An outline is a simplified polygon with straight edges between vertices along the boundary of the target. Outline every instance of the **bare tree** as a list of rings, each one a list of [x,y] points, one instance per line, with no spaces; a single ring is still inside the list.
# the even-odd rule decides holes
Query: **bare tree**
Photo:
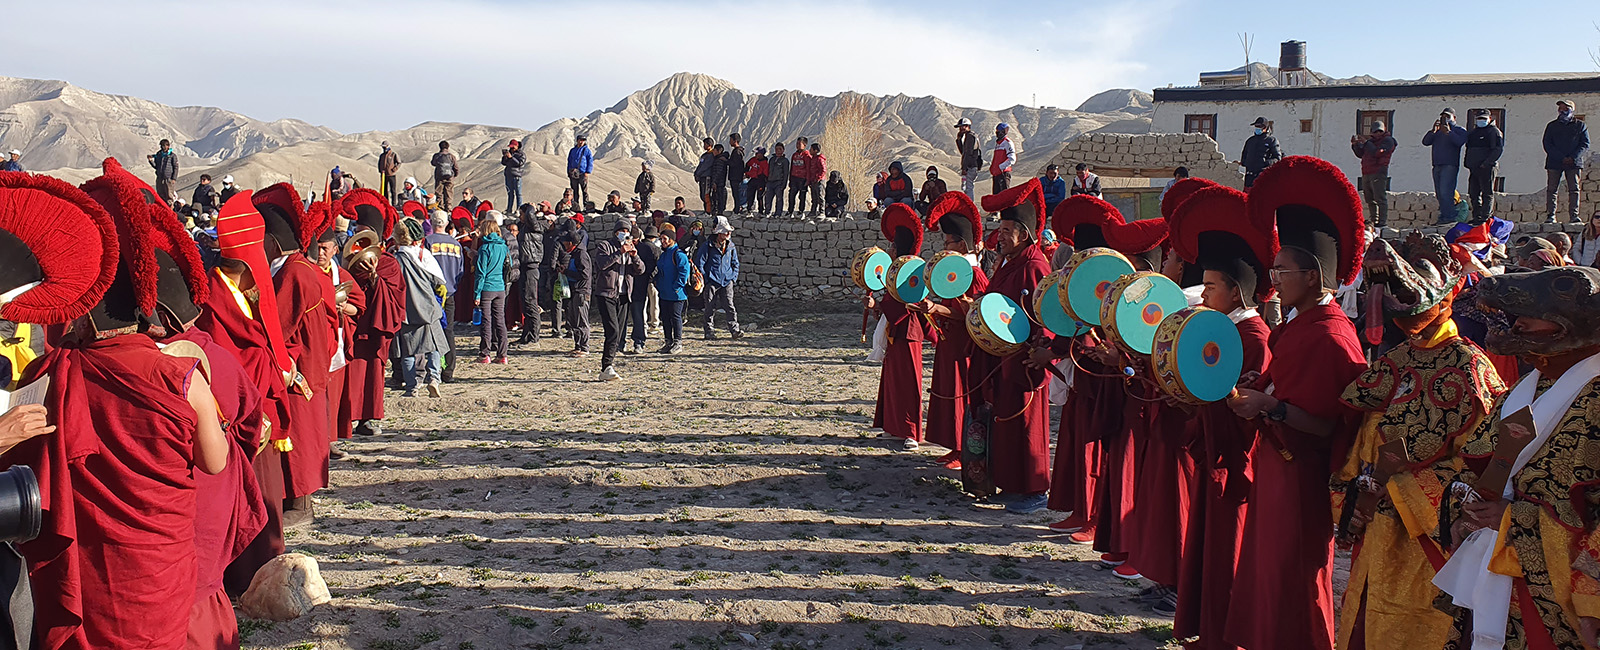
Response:
[[[869,104],[858,95],[848,93],[841,96],[835,111],[826,125],[821,141],[830,170],[839,172],[849,191],[853,209],[858,207],[865,198],[870,197],[875,172],[883,168],[887,154],[883,130],[874,122]]]
[[[1600,48],[1599,48],[1589,50],[1591,60],[1597,69],[1600,69]],[[1600,31],[1600,23],[1592,23],[1598,33]]]

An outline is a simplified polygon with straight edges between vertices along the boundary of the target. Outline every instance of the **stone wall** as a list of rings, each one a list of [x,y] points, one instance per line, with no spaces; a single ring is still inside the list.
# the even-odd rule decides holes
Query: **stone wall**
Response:
[[[1432,192],[1391,192],[1389,208],[1389,225],[1398,228],[1418,228],[1434,225],[1438,212],[1437,200]],[[1496,194],[1494,215],[1519,224],[1542,224],[1546,216],[1545,196],[1543,190],[1528,194]],[[1590,166],[1580,173],[1580,216],[1586,219],[1600,209],[1600,167],[1594,164],[1599,158],[1592,158]],[[1558,192],[1557,218],[1564,223],[1567,219],[1567,193],[1564,185]],[[1458,190],[1463,200],[1467,199],[1464,173],[1463,180]]]
[[[1048,162],[1059,165],[1064,176],[1071,174],[1078,162],[1088,163],[1092,170],[1104,177],[1143,177],[1157,180],[1157,186],[1163,186],[1177,166],[1187,167],[1193,176],[1204,178],[1241,189],[1243,185],[1243,174],[1233,162],[1219,150],[1217,143],[1205,135],[1196,133],[1134,134],[1087,133],[1069,142]],[[1036,173],[1041,176],[1044,170],[1042,166]]]

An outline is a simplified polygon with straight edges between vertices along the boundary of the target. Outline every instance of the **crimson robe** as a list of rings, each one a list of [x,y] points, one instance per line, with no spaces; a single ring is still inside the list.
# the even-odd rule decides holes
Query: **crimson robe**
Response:
[[[1160,389],[1144,382],[1125,385],[1122,413],[1115,421],[1106,420],[1116,425],[1106,430],[1099,442],[1099,474],[1096,480],[1093,504],[1095,533],[1093,549],[1103,553],[1120,554],[1130,552],[1131,536],[1127,524],[1132,511],[1137,461],[1135,442],[1135,430],[1142,438],[1146,427],[1146,410],[1152,407]]]
[[[405,318],[406,300],[404,279],[398,262],[390,255],[381,255],[374,276],[356,280],[364,293],[365,305],[355,319],[354,337],[348,367],[346,400],[351,403],[347,422],[384,418],[385,364],[391,356],[391,346]]]
[[[935,349],[925,432],[926,439],[953,451],[960,451],[965,416],[968,406],[979,398],[975,391],[982,376],[971,376],[972,357],[979,351],[965,326],[966,304],[960,300],[944,300],[939,303],[953,312],[949,318],[936,319],[939,335]],[[990,281],[981,269],[974,269],[973,283],[966,296],[973,298],[981,297],[986,291]]]
[[[996,358],[984,352],[980,357],[985,375],[998,364],[998,370],[990,381],[988,393],[994,416],[994,423],[990,430],[990,466],[995,486],[1004,492],[1018,494],[1044,493],[1050,486],[1048,372],[1028,367],[1023,363],[1028,353],[1020,352],[1004,358]],[[1041,279],[1051,272],[1050,264],[1037,245],[1029,245],[1014,258],[1002,262],[989,283],[989,292],[1004,295],[1019,304],[1034,322],[1038,322],[1032,311],[1032,295]]]
[[[1177,610],[1174,620],[1174,638],[1200,638],[1191,650],[1230,649],[1237,647],[1223,642],[1230,594],[1239,557],[1240,533],[1246,516],[1251,478],[1251,451],[1255,437],[1255,424],[1237,417],[1224,400],[1199,407],[1190,421],[1190,452],[1195,464],[1188,518],[1191,525],[1185,531],[1177,588]],[[1260,317],[1252,317],[1236,323],[1243,345],[1243,373],[1264,373],[1272,357],[1267,343],[1270,330]]]
[[[1330,507],[1329,479],[1335,462],[1342,461],[1359,423],[1361,414],[1340,400],[1343,391],[1365,368],[1364,356],[1353,325],[1336,304],[1318,306],[1281,325],[1269,338],[1271,360],[1257,387],[1273,386],[1273,396],[1318,417],[1338,421],[1333,435],[1322,439],[1261,418],[1255,421],[1261,429],[1255,447],[1249,511],[1241,534],[1240,558],[1230,601],[1224,641],[1253,650],[1275,648],[1332,649],[1334,634],[1334,602],[1331,583],[1334,548],[1334,529]],[[1294,460],[1286,460],[1278,449],[1287,448]]]
[[[351,393],[351,364],[354,358],[355,323],[356,319],[338,310],[336,304],[336,311],[343,336],[346,365],[336,370],[330,381],[330,415],[333,419],[332,432],[334,439],[350,439],[353,434],[353,422],[356,418],[354,400],[349,399]],[[347,302],[355,307],[358,315],[366,308],[366,297],[359,283],[352,282],[347,294]],[[348,272],[341,269],[341,278],[349,278]]]
[[[310,397],[292,391],[286,402],[290,411],[292,449],[282,455],[286,499],[292,499],[307,496],[326,486],[328,480],[329,434],[328,388],[331,376],[329,368],[335,344],[333,333],[335,318],[333,287],[328,276],[302,253],[291,253],[273,278],[285,346],[311,391]]]
[[[1146,578],[1158,584],[1171,587],[1178,583],[1183,540],[1190,522],[1189,516],[1196,466],[1188,450],[1190,414],[1183,409],[1158,401],[1145,404],[1144,431],[1135,435],[1137,466],[1134,473],[1135,482],[1131,498],[1132,509],[1127,520],[1129,563]]]
[[[206,333],[215,345],[231,353],[262,396],[263,426],[272,428],[274,438],[282,438],[289,426],[289,399],[304,399],[288,394],[281,372],[276,366],[264,326],[258,318],[276,316],[257,313],[252,318],[241,311],[230,288],[217,270],[209,274],[208,296],[194,328]],[[281,520],[285,491],[282,455],[272,443],[255,454],[252,464],[266,518],[263,528],[225,571],[224,584],[228,593],[238,596],[246,590],[256,571],[268,561],[285,551]]]
[[[879,303],[887,322],[888,347],[883,361],[873,426],[891,435],[920,441],[922,437],[922,343],[935,337],[928,316],[908,310],[905,304],[887,297]]]
[[[238,648],[238,632],[234,612],[223,587],[224,571],[229,564],[242,554],[267,523],[267,513],[252,464],[262,430],[262,396],[239,361],[226,349],[214,343],[209,335],[198,329],[192,328],[173,337],[168,341],[190,341],[200,346],[207,355],[210,370],[209,379],[225,429],[232,444],[226,470],[215,475],[196,473],[196,516],[194,524],[197,565],[197,585],[190,620],[188,648]]]
[[[28,563],[36,611],[34,632],[43,650],[105,648],[180,648],[185,641],[196,587],[196,485],[193,469],[193,436],[198,420],[185,395],[197,360],[163,355],[148,336],[124,335],[85,344],[69,341],[32,365],[28,382],[43,374],[51,381],[44,401],[57,432],[22,442],[0,457],[0,466],[29,465],[37,476],[44,513],[40,537],[16,547]]]
[[[1122,377],[1112,369],[1082,355],[1078,355],[1076,363],[1083,368],[1075,372],[1060,418],[1048,508],[1060,512],[1068,512],[1087,526],[1092,526],[1096,516],[1096,493],[1101,473],[1101,439],[1107,433],[1121,426],[1121,419],[1127,396]],[[1057,336],[1053,347],[1058,355],[1067,355],[1073,339]]]

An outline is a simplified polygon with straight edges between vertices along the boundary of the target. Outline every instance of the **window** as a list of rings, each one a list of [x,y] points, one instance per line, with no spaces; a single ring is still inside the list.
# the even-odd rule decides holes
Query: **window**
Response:
[[[1381,121],[1385,124],[1386,131],[1393,133],[1395,129],[1393,119],[1394,111],[1372,110],[1364,110],[1357,113],[1356,135],[1366,136],[1372,132],[1371,128],[1373,123]]]
[[[1309,119],[1303,119],[1299,121],[1299,133],[1309,133],[1313,132],[1314,124],[1313,120]]]
[[[1216,140],[1216,132],[1217,114],[1191,114],[1185,116],[1185,133],[1203,133]]]
[[[1468,111],[1469,116],[1483,112],[1487,112],[1492,120],[1492,124],[1500,128],[1503,135],[1507,132],[1506,121],[1506,110],[1502,108],[1475,108]],[[1468,128],[1473,128],[1469,117],[1469,123],[1465,125]]]

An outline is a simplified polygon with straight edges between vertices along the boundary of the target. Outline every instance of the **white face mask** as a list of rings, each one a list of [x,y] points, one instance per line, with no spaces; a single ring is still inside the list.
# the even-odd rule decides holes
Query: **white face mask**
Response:
[[[1488,119],[1479,119],[1475,121],[1477,127],[1486,127],[1490,124]]]

